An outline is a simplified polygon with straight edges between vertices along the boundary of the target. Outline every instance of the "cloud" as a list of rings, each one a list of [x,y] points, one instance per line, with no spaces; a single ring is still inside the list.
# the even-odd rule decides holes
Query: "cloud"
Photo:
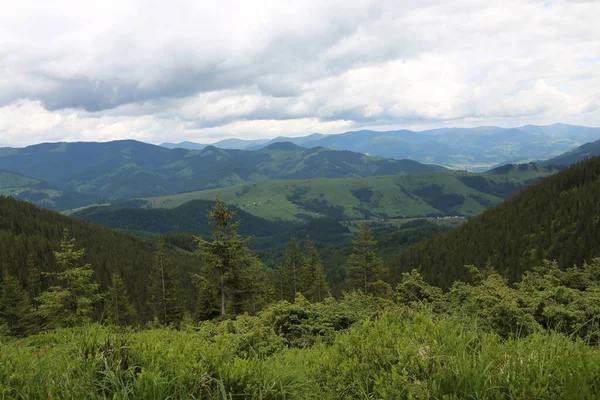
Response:
[[[52,140],[105,140],[128,137],[156,142],[240,135],[259,137],[319,132],[336,132],[345,127],[425,127],[455,125],[573,122],[600,126],[600,76],[597,65],[600,54],[600,25],[596,23],[600,2],[492,0],[420,1],[366,0],[298,0],[293,7],[282,1],[264,0],[253,2],[222,0],[216,3],[175,0],[171,2],[108,0],[94,3],[59,0],[46,1],[43,8],[32,0],[4,3],[0,24],[0,143],[17,145]]]

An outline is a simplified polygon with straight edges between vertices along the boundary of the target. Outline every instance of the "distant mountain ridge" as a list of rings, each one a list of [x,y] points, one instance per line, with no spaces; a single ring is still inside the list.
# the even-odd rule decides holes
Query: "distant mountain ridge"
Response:
[[[489,126],[470,128],[444,128],[421,131],[400,130],[379,132],[368,130],[352,131],[339,134],[314,134],[302,137],[278,137],[268,141],[232,139],[215,143],[216,147],[221,147],[257,150],[272,143],[289,142],[306,147],[323,147],[335,150],[347,150],[390,158],[415,160],[420,162],[444,165],[455,168],[481,171],[510,162],[529,161],[551,158],[573,149],[583,143],[600,139],[600,128],[577,126],[562,124],[555,124],[547,126],[528,125],[516,128],[504,128]],[[185,143],[179,143],[179,147],[186,147]],[[206,146],[193,144],[187,149],[196,146]],[[226,146],[221,145],[226,142]]]
[[[210,189],[273,179],[307,179],[319,177],[334,178],[344,178],[402,174],[444,170],[441,166],[423,164],[410,160],[395,160],[369,156],[349,151],[337,151],[318,147],[307,149],[291,143],[275,143],[258,150],[229,150],[208,146],[201,150],[170,149],[132,140],[125,140],[101,143],[86,142],[66,143],[45,143],[18,149],[0,149],[0,168],[32,178],[32,185],[40,181],[47,182],[55,190],[76,192],[109,200],[124,198],[167,195],[187,191]]]
[[[575,149],[558,156],[544,161],[540,163],[548,166],[566,166],[571,165],[584,159],[600,155],[600,140],[593,142],[584,144]]]
[[[241,139],[233,138],[231,139],[226,139],[210,144],[203,144],[187,141],[176,143],[161,143],[159,146],[171,149],[180,148],[191,150],[201,150],[211,145],[218,148],[227,149],[256,150],[269,143],[268,139],[247,140]]]

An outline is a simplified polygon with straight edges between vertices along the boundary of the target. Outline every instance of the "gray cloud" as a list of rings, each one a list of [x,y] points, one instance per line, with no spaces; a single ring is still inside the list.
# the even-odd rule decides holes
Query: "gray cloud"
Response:
[[[292,8],[284,2],[267,0],[252,2],[229,0],[212,3],[178,0],[168,3],[150,0],[143,2],[109,0],[96,4],[63,0],[47,1],[45,10],[31,0],[8,3],[0,20],[0,144],[18,144],[65,138],[98,140],[131,137],[152,141],[221,138],[228,135],[255,137],[329,132],[373,126],[424,128],[432,126],[572,122],[600,126],[600,25],[595,21],[600,12],[599,2],[492,0],[460,0],[447,2],[374,0],[298,0]]]

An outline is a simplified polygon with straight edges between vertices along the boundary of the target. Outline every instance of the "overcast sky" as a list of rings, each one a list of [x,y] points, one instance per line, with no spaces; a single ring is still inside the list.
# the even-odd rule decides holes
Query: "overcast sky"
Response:
[[[153,142],[190,140],[200,142],[211,142],[229,137],[256,138],[342,132],[366,127],[379,130],[394,128],[422,129],[445,126],[550,124],[560,122],[600,127],[600,1],[450,0],[446,1],[390,0],[241,1],[227,0],[114,1],[0,0],[0,145],[23,145],[46,141],[101,141],[130,138]]]

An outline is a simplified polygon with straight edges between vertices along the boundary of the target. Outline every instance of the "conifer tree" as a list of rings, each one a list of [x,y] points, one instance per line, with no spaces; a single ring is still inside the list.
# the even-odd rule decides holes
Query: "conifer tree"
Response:
[[[305,289],[303,280],[301,278],[304,261],[303,256],[295,238],[293,236],[289,241],[286,251],[284,264],[279,267],[279,277],[281,280],[282,298],[290,301],[294,301],[297,293],[302,293]]]
[[[78,267],[86,249],[75,250],[76,242],[75,238],[70,238],[68,230],[64,229],[59,251],[54,251],[54,256],[60,272],[47,274],[56,277],[61,284],[58,286],[54,286],[43,292],[36,299],[39,304],[37,314],[44,319],[46,327],[51,329],[59,327],[71,327],[91,322],[94,305],[103,297],[99,292],[100,285],[93,280],[93,271],[89,263]]]
[[[153,316],[157,318],[163,326],[178,325],[183,317],[185,309],[184,293],[181,286],[177,270],[174,266],[172,261],[167,254],[162,240],[155,251],[150,273],[149,294]]]
[[[0,290],[0,324],[5,323],[8,327],[10,334],[14,336],[23,336],[31,332],[33,328],[33,307],[29,296],[27,292],[23,287],[17,277],[9,273],[5,272],[3,278]]]
[[[254,306],[247,304],[250,299],[256,299],[264,290],[259,283],[262,275],[260,263],[254,254],[249,249],[247,245],[249,238],[242,239],[237,232],[239,222],[232,222],[235,212],[229,211],[227,205],[217,197],[214,208],[209,211],[209,217],[213,226],[213,240],[209,241],[196,236],[198,248],[204,260],[202,275],[197,276],[197,280],[208,283],[216,289],[218,308],[222,317]]]
[[[373,293],[381,282],[384,272],[383,259],[377,255],[377,242],[374,238],[368,224],[363,222],[359,226],[359,230],[352,242],[353,248],[346,264],[346,274],[345,283],[348,288],[362,290],[366,293]]]
[[[330,291],[322,261],[317,250],[311,241],[307,240],[304,246],[304,257],[303,276],[304,286],[306,287],[305,294],[306,298],[314,302],[320,302],[330,295]]]
[[[119,326],[126,326],[135,324],[137,321],[137,315],[135,309],[131,303],[124,283],[120,275],[114,272],[111,277],[111,286],[109,286],[106,298],[107,302],[105,308],[107,319],[112,323]]]
[[[27,258],[27,287],[30,293],[32,300],[40,294],[42,285],[41,278],[41,272],[37,265],[35,257],[33,253],[30,253]]]

